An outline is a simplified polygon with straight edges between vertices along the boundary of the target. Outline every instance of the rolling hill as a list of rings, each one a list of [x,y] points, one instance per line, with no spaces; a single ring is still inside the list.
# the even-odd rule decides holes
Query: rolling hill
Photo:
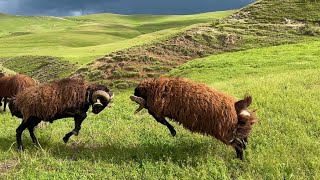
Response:
[[[224,11],[225,12],[202,13],[204,14],[178,16],[178,15],[167,16],[161,15],[127,15],[105,14],[99,14],[75,17],[52,17],[30,16],[24,16],[0,15],[0,62],[6,67],[6,60],[14,58],[15,60],[22,59],[36,60],[43,59],[45,62],[48,57],[57,60],[58,64],[69,62],[70,66],[77,66],[72,70],[74,71],[79,67],[107,53],[150,42],[176,32],[190,25],[202,23],[227,16],[235,11]],[[46,81],[61,77],[67,74],[72,74],[69,70],[62,69],[61,72],[57,71],[61,76],[51,76],[39,80]],[[30,67],[30,71],[37,71],[41,72],[41,70]]]
[[[191,27],[186,30],[175,34],[165,39],[150,44],[132,47],[125,50],[117,51],[106,55],[89,64],[89,66],[79,70],[78,72],[84,74],[91,80],[106,79],[117,87],[127,87],[133,85],[141,79],[149,77],[157,77],[186,62],[193,59],[206,56],[210,54],[219,54],[225,52],[236,51],[254,48],[296,43],[315,40],[320,36],[319,15],[318,7],[320,7],[319,1],[299,1],[291,0],[280,2],[269,0],[264,0],[255,3],[244,8],[230,16],[224,19],[217,20],[205,25]],[[275,16],[269,17],[275,12]]]

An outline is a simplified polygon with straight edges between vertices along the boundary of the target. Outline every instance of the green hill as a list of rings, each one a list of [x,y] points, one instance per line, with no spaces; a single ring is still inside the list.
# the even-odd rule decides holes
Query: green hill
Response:
[[[174,16],[138,15],[132,15],[100,14],[75,17],[49,17],[27,16],[20,16],[0,15],[0,56],[6,57],[28,55],[50,56],[63,58],[71,62],[83,64],[91,61],[95,58],[103,55],[106,53],[126,48],[131,46],[148,42],[158,38],[169,32],[174,32],[189,25],[207,22],[213,19],[224,17],[235,11],[226,11],[222,12],[207,13],[194,15]],[[160,32],[165,29],[167,32]]]
[[[77,67],[74,65],[60,58],[48,56],[17,56],[19,57],[3,58],[0,57],[0,65],[3,65],[7,71],[10,69],[10,71],[17,72],[24,74],[26,74],[36,79],[40,82],[45,82],[49,80],[62,78],[68,76],[74,72],[74,71]]]
[[[224,19],[216,20],[209,24],[191,27],[186,30],[173,35],[163,40],[155,42],[150,44],[129,48],[125,50],[114,52],[98,59],[79,72],[84,74],[91,80],[106,79],[117,87],[123,87],[133,85],[141,79],[149,77],[157,77],[186,62],[193,59],[206,56],[210,54],[218,54],[226,52],[234,51],[285,44],[291,44],[301,42],[312,41],[318,39],[320,35],[320,28],[318,20],[320,15],[318,8],[320,5],[320,1],[280,1],[265,0],[259,1],[243,9]]]
[[[104,54],[138,45],[144,44],[180,31],[184,28],[190,25],[207,22],[211,20],[228,16],[235,11],[226,11],[222,12],[217,12],[192,15],[177,15],[167,16],[145,15],[129,15],[101,14],[73,17],[56,17],[0,15],[0,61],[5,61],[15,59],[17,64],[20,64],[19,59],[27,59],[37,61],[41,59],[44,63],[48,56],[57,60],[56,66],[67,61],[74,71],[82,65],[92,61],[98,57],[104,56]],[[25,67],[31,69],[22,72],[35,77],[42,77],[41,81],[46,81],[72,74],[70,71],[62,68],[61,70],[55,69],[57,75],[44,77],[43,75],[36,76],[35,74],[30,72],[47,73],[38,69],[34,69],[37,66]]]

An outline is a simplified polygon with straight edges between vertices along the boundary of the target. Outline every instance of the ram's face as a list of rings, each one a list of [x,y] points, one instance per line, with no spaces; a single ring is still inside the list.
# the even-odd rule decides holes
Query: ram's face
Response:
[[[235,107],[238,117],[238,121],[241,125],[242,122],[248,122],[246,121],[255,122],[257,121],[256,118],[254,111],[249,111],[248,108],[251,105],[252,101],[252,97],[250,96],[248,96],[241,100],[235,103]]]
[[[147,108],[146,99],[147,101],[147,90],[146,88],[142,86],[139,86],[135,88],[134,92],[134,96],[130,96],[130,99],[138,104],[139,106],[137,110],[134,112],[136,113],[140,111],[144,108]]]
[[[107,107],[111,102],[113,98],[113,93],[109,91],[109,89],[103,86],[97,86],[97,87],[93,93],[92,96],[92,111],[94,114],[98,114],[99,113]]]
[[[135,88],[134,92],[134,96],[140,97],[144,99],[148,98],[147,97],[147,91],[145,87],[139,86]]]

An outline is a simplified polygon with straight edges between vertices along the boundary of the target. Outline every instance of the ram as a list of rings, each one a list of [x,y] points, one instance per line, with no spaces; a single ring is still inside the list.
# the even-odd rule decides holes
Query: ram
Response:
[[[67,78],[65,79],[59,80],[29,88],[17,94],[17,97],[11,99],[9,105],[12,115],[22,119],[22,122],[16,130],[16,138],[19,151],[23,149],[21,137],[23,131],[28,128],[33,143],[38,143],[37,139],[34,133],[34,127],[42,121],[52,122],[58,119],[70,117],[73,117],[75,122],[75,128],[64,136],[63,140],[66,144],[72,135],[78,135],[81,128],[82,121],[87,117],[87,112],[92,105],[92,111],[95,115],[99,113],[111,102],[113,95],[106,86],[90,83],[80,79],[75,79]]]
[[[1,100],[4,99],[4,111],[6,110],[7,98],[11,98],[15,96],[15,95],[29,87],[35,86],[36,85],[36,81],[30,77],[25,75],[19,74],[9,76],[2,73],[0,73],[0,106],[2,105]]]
[[[251,130],[253,125],[257,120],[254,112],[247,110],[253,99],[249,96],[237,102],[234,98],[216,90],[202,83],[197,83],[181,78],[160,78],[142,81],[134,90],[134,95],[129,98],[140,105],[136,112],[140,111],[141,109],[146,108],[150,114],[154,117],[156,121],[168,127],[172,135],[175,136],[176,132],[173,126],[166,121],[166,117],[174,120],[181,124],[186,128],[193,132],[197,132],[213,136],[228,145],[231,145],[236,150],[237,158],[243,159],[243,149],[246,149],[247,138]]]

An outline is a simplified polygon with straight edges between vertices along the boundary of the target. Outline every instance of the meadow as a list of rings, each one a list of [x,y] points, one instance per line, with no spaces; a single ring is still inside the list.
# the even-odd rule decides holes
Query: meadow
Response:
[[[111,52],[128,48],[134,46],[149,43],[175,33],[191,25],[202,23],[207,23],[215,19],[219,19],[227,16],[233,13],[234,10],[227,11],[215,12],[192,15],[128,15],[106,14],[99,14],[75,17],[57,17],[35,16],[16,16],[0,14],[0,57],[11,57],[31,55],[36,56],[49,56],[61,58],[75,64],[83,65],[88,63],[95,59]]]
[[[192,61],[167,74],[179,76],[206,83],[213,87],[241,99],[244,94],[251,94],[253,98],[253,104],[251,108],[257,110],[259,121],[255,126],[249,140],[249,145],[244,155],[244,161],[237,160],[233,149],[224,145],[219,141],[213,138],[199,134],[192,133],[175,123],[171,122],[177,128],[177,136],[173,138],[166,127],[156,122],[145,110],[136,115],[132,114],[137,107],[129,98],[132,93],[132,89],[117,92],[113,103],[113,107],[98,115],[90,114],[84,122],[78,137],[72,137],[68,144],[63,144],[62,137],[73,128],[73,119],[67,119],[54,122],[45,128],[35,130],[42,147],[37,147],[32,144],[28,133],[24,133],[23,139],[26,151],[20,153],[16,152],[15,135],[15,129],[19,124],[21,120],[11,117],[9,113],[1,113],[0,140],[0,173],[2,178],[19,179],[32,179],[36,178],[47,179],[144,179],[294,179],[319,179],[320,170],[320,135],[319,91],[320,83],[320,53],[319,49],[320,41],[315,41],[291,45],[287,45],[249,50],[212,56]]]
[[[119,76],[114,79],[106,79],[114,83],[129,79],[134,71],[136,80],[142,80],[140,70],[146,70],[151,75],[157,71],[165,76],[182,77],[204,83],[239,99],[248,94],[252,95],[253,103],[249,109],[256,110],[259,122],[253,128],[243,162],[237,159],[233,148],[225,145],[212,137],[191,132],[174,122],[169,121],[177,130],[177,137],[172,137],[168,129],[156,121],[144,110],[134,115],[137,105],[128,99],[133,92],[133,88],[118,89],[112,88],[115,94],[113,105],[98,115],[89,112],[87,118],[83,123],[79,136],[73,136],[66,145],[61,138],[74,127],[73,119],[59,120],[35,130],[41,146],[33,145],[28,132],[23,133],[24,151],[20,153],[16,151],[15,131],[21,121],[0,109],[0,179],[240,179],[320,179],[320,92],[320,52],[319,1],[288,0],[284,1],[268,0],[261,0],[240,10],[178,16],[128,15],[101,14],[73,17],[37,17],[15,16],[0,14],[0,70],[9,73],[20,72],[44,81],[68,76],[80,68],[101,83],[97,66],[104,70],[113,69],[116,64],[130,65],[124,69],[120,68],[113,72]],[[224,44],[223,38],[234,37],[235,44]],[[143,50],[153,47],[160,47],[161,54]],[[102,62],[93,60],[102,56],[110,58]],[[213,48],[209,50],[196,49],[193,47]],[[169,43],[176,40],[182,40],[175,44]],[[122,59],[135,58],[130,62]],[[155,56],[146,57],[145,52]],[[188,43],[194,48],[188,50]]]

